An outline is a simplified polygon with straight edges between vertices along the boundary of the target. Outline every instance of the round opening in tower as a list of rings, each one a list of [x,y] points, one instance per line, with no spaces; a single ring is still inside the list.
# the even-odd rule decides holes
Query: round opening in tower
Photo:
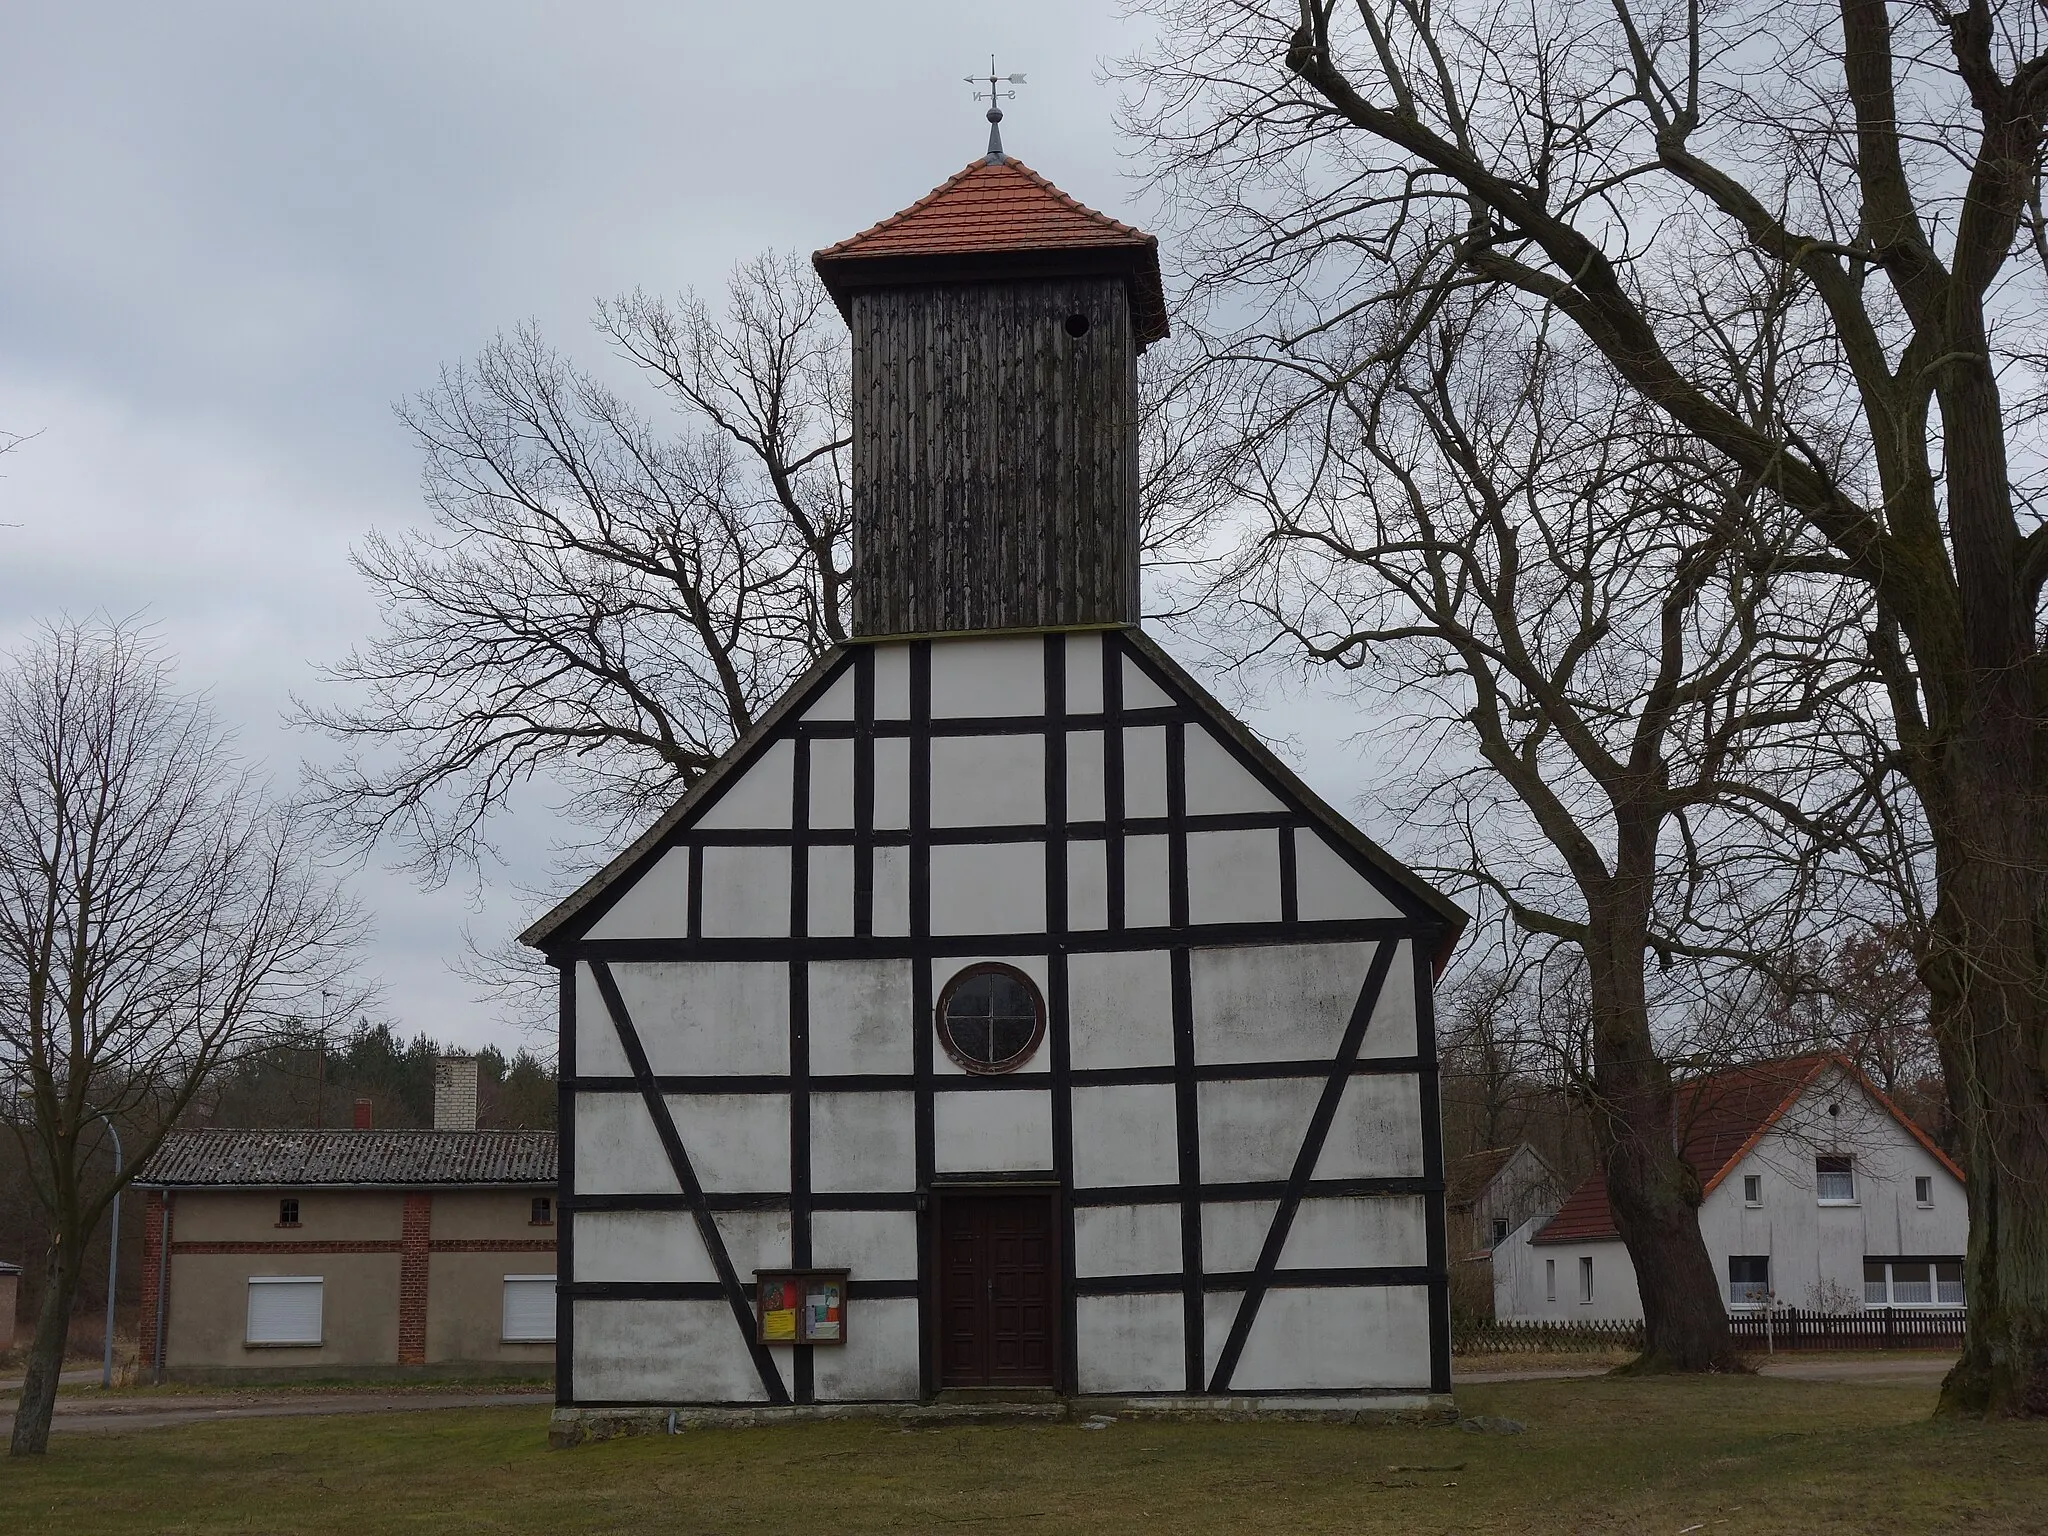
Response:
[[[1069,315],[1064,322],[1064,329],[1069,336],[1077,339],[1087,335],[1091,327],[1090,318],[1084,313],[1075,312]]]

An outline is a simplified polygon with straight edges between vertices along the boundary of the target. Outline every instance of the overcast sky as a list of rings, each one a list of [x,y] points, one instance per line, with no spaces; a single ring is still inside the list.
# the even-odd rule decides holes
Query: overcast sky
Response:
[[[588,326],[594,300],[630,289],[718,288],[729,265],[770,245],[809,251],[851,233],[919,197],[978,153],[987,130],[961,76],[988,59],[1030,76],[1004,127],[1011,150],[1085,203],[1144,222],[1148,204],[1113,125],[1116,94],[1100,67],[1136,40],[1106,1],[735,4],[696,1],[233,3],[11,5],[0,82],[0,429],[36,435],[0,463],[0,634],[15,637],[47,614],[147,611],[193,688],[204,688],[281,783],[326,744],[281,726],[291,696],[324,697],[318,670],[373,630],[374,606],[346,559],[364,533],[421,522],[417,457],[390,406],[528,317],[565,350],[594,363],[603,355]],[[496,829],[510,864],[486,884],[424,891],[376,867],[356,878],[379,927],[372,961],[399,1026],[467,1045],[517,1042],[449,968],[466,928],[495,939],[533,915],[515,884],[545,879],[553,818],[537,799]],[[1309,778],[1342,806],[1357,796],[1341,728],[1298,710],[1253,723],[1299,737]]]

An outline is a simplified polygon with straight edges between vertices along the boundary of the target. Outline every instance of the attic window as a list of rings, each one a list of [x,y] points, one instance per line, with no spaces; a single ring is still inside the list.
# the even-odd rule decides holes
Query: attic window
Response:
[[[1030,978],[1011,966],[986,962],[966,968],[948,983],[937,1006],[937,1033],[946,1052],[962,1069],[978,1075],[1011,1072],[1028,1060],[1044,1035],[1044,1004]]]
[[[1761,1206],[1763,1202],[1761,1176],[1752,1174],[1743,1176],[1743,1193],[1745,1205],[1753,1207]]]
[[[539,1226],[548,1226],[553,1224],[552,1200],[547,1196],[537,1196],[532,1198],[531,1207],[530,1225]]]
[[[1491,1222],[1493,1243],[1498,1244],[1506,1240],[1509,1229],[1507,1219],[1495,1217]]]
[[[1816,1156],[1816,1191],[1819,1204],[1853,1204],[1856,1200],[1856,1194],[1852,1159],[1847,1156]]]
[[[296,1197],[280,1198],[277,1226],[287,1228],[296,1228],[300,1226],[300,1203]]]
[[[1916,1176],[1914,1180],[1915,1203],[1921,1207],[1931,1207],[1933,1203],[1933,1181],[1931,1176]]]

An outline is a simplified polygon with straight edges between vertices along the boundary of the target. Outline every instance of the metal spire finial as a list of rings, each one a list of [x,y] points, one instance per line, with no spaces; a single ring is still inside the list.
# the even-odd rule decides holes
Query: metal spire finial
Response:
[[[1001,99],[1015,99],[1016,91],[1000,91],[999,86],[1004,83],[1019,85],[1026,83],[1025,74],[1015,73],[1003,77],[996,74],[993,54],[988,75],[964,77],[967,84],[980,85],[985,78],[988,88],[986,92],[976,91],[973,99],[990,101],[986,117],[991,126],[985,164],[1004,164],[1005,156],[1000,138],[999,126],[1004,116],[999,104]]]

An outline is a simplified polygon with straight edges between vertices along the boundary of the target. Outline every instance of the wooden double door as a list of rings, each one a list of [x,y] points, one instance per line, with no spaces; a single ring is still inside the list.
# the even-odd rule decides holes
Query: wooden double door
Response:
[[[1056,1239],[1057,1191],[1041,1187],[1011,1191],[948,1191],[937,1196],[939,1383],[940,1387],[1058,1386],[1061,1267]]]

